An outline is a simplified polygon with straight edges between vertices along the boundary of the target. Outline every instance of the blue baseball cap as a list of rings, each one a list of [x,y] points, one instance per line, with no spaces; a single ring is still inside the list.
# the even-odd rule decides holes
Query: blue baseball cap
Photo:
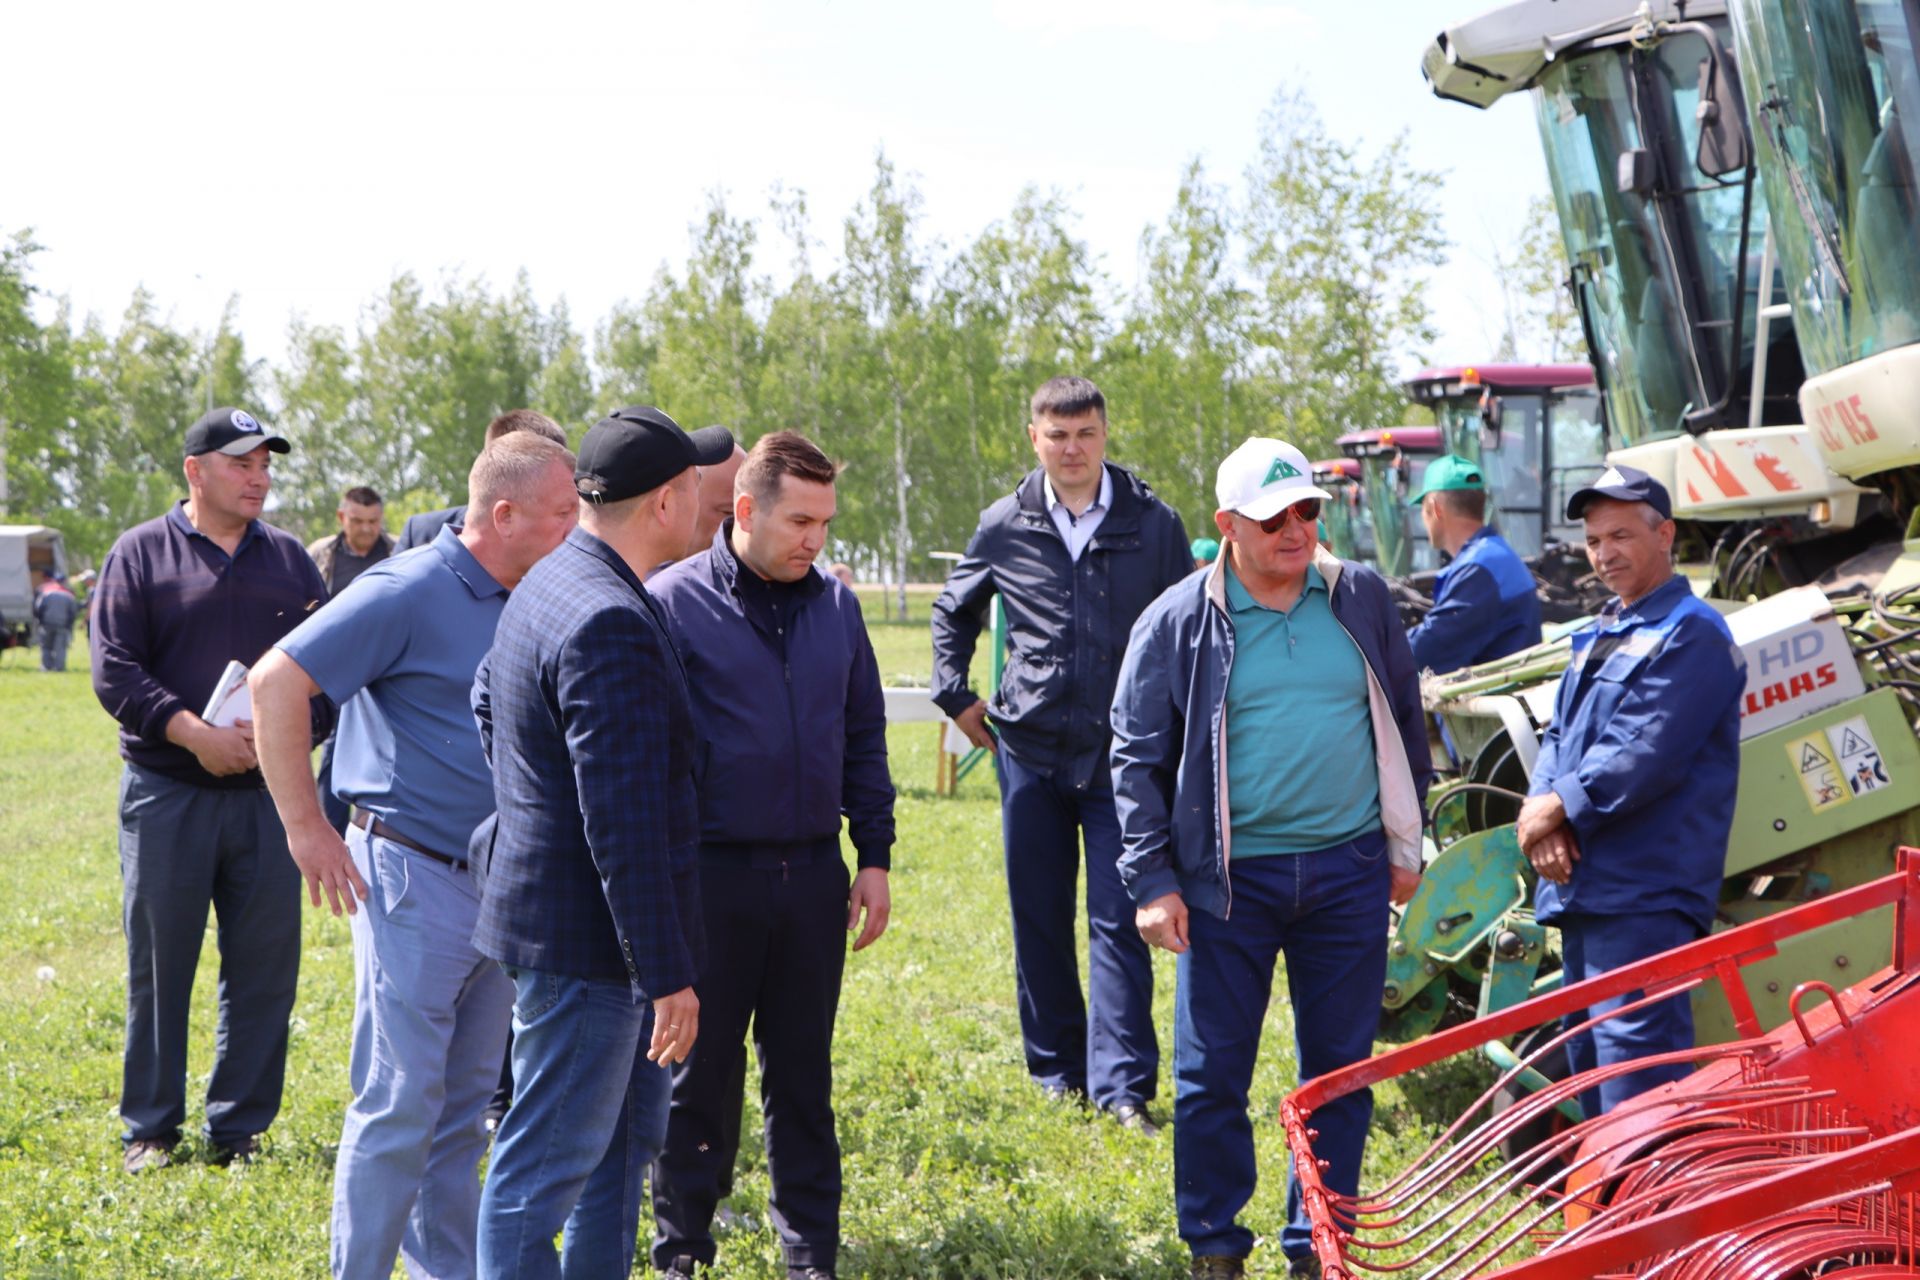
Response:
[[[1646,472],[1629,466],[1612,465],[1593,483],[1578,490],[1569,497],[1566,513],[1569,520],[1582,518],[1585,508],[1596,497],[1648,504],[1664,519],[1672,519],[1671,499],[1666,488]]]

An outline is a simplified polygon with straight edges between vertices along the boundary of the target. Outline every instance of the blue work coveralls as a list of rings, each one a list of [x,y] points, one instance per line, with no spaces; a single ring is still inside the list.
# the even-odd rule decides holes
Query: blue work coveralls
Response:
[[[1687,580],[1676,575],[1630,607],[1612,600],[1591,627],[1573,636],[1573,650],[1532,775],[1530,795],[1559,794],[1581,855],[1566,886],[1540,880],[1534,898],[1538,919],[1561,929],[1566,983],[1574,983],[1697,939],[1712,927],[1736,797],[1739,766],[1739,701],[1744,685],[1745,662],[1720,614],[1693,596]],[[1603,1023],[1569,1042],[1569,1065],[1576,1071],[1693,1046],[1691,1008],[1684,996]],[[1590,1116],[1689,1071],[1681,1066],[1644,1071],[1609,1082],[1582,1098]],[[1630,994],[1587,1010],[1592,1016],[1638,997]]]
[[[1541,615],[1533,575],[1521,558],[1501,536],[1484,526],[1473,534],[1438,576],[1433,607],[1408,637],[1418,668],[1443,674],[1514,653],[1541,642]]]

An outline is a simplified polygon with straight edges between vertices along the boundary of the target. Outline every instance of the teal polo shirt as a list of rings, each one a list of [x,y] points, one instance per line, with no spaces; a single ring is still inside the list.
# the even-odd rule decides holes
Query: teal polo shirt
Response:
[[[1307,586],[1289,611],[1272,610],[1256,602],[1228,565],[1224,566],[1226,596],[1236,640],[1226,696],[1227,757],[1232,858],[1309,852],[1334,847],[1380,827],[1379,782],[1364,656],[1332,612],[1328,586],[1316,567],[1308,566]]]

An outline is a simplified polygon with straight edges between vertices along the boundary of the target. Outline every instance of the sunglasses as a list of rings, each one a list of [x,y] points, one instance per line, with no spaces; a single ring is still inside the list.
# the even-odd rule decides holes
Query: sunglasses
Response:
[[[1319,498],[1301,500],[1283,509],[1271,517],[1258,523],[1262,532],[1270,535],[1279,532],[1291,517],[1304,523],[1311,524],[1319,520],[1322,504]]]

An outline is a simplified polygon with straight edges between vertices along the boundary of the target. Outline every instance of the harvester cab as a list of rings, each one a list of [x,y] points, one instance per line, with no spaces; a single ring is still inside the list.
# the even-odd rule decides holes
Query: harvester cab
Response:
[[[1312,462],[1313,483],[1333,496],[1322,512],[1326,540],[1334,553],[1344,559],[1373,563],[1375,559],[1375,545],[1370,513],[1365,504],[1360,462],[1356,459],[1341,457]]]
[[[1372,563],[1387,577],[1404,582],[1413,581],[1417,590],[1423,580],[1429,585],[1420,594],[1431,596],[1430,581],[1440,567],[1439,553],[1427,540],[1425,528],[1408,505],[1408,496],[1417,490],[1428,463],[1444,451],[1442,433],[1438,427],[1409,426],[1357,431],[1339,437],[1337,444],[1345,456],[1359,467],[1360,504],[1364,509],[1373,544]]]
[[[1542,617],[1550,623],[1586,616],[1604,600],[1605,592],[1593,579],[1582,549],[1584,538],[1580,524],[1565,519],[1566,498],[1605,470],[1606,434],[1602,404],[1591,366],[1583,364],[1485,364],[1423,369],[1402,381],[1409,398],[1431,409],[1442,436],[1442,451],[1479,463],[1488,490],[1487,520],[1528,564],[1541,584]]]

